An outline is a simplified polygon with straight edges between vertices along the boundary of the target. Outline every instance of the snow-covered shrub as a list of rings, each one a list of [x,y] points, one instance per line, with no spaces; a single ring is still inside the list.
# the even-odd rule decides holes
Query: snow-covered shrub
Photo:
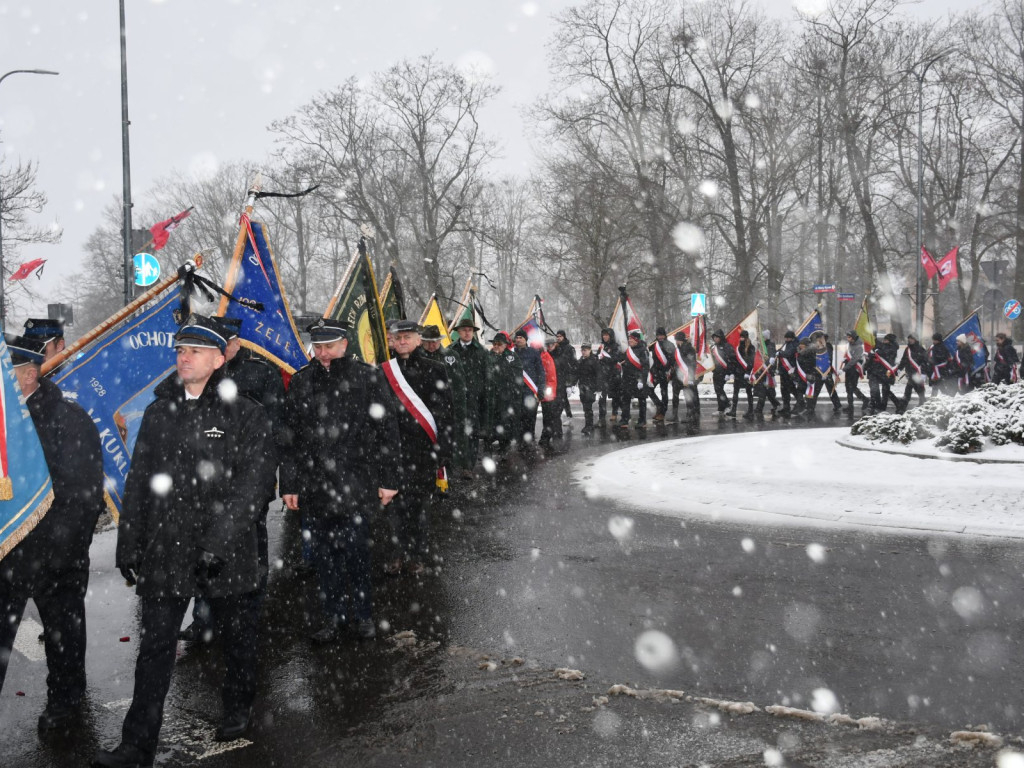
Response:
[[[863,418],[852,426],[851,433],[876,442],[896,442],[906,445],[919,440],[929,440],[933,445],[951,453],[964,454],[983,450],[986,444],[1001,445],[1012,443],[1024,445],[1024,382],[1008,386],[986,385],[965,396],[931,398],[925,404],[902,415],[883,413]]]

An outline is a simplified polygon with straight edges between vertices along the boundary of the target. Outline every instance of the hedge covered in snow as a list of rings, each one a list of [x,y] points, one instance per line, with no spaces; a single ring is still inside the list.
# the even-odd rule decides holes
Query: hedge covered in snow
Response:
[[[981,451],[988,445],[1000,446],[1013,443],[1024,446],[1024,382],[1011,385],[986,385],[964,396],[929,398],[923,406],[899,415],[884,412],[863,418],[852,426],[851,433],[872,441],[907,444],[924,439],[930,445],[951,453],[964,454]]]

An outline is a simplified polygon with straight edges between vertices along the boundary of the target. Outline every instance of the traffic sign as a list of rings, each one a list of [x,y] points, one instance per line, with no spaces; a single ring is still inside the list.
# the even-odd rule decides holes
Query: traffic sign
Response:
[[[139,253],[134,256],[133,260],[135,275],[135,284],[144,287],[154,284],[159,279],[161,272],[160,262],[151,254],[147,253]]]
[[[1004,304],[1004,313],[1007,318],[1011,320],[1017,319],[1021,314],[1022,309],[1020,301],[1011,299]]]
[[[706,294],[700,293],[691,293],[691,316],[698,316],[706,314]]]
[[[836,284],[818,284],[813,286],[813,291],[816,293],[830,293],[836,291]]]
[[[837,293],[837,300],[842,301],[853,301],[856,297],[856,293]]]

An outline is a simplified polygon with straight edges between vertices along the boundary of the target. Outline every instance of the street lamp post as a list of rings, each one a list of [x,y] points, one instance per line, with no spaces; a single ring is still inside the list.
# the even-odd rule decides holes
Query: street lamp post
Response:
[[[2,192],[2,163],[0,163],[0,331],[4,329],[6,318],[5,285],[3,246],[2,223],[3,199]],[[37,69],[20,69],[7,72],[0,77],[0,83],[10,75],[18,74],[59,75],[56,71]],[[0,154],[0,160],[2,160],[2,154]]]
[[[947,49],[936,54],[923,63],[922,71],[917,77],[919,87],[918,94],[919,98],[917,144],[918,175],[917,206],[917,246],[915,280],[916,287],[915,300],[915,328],[918,338],[922,338],[924,318],[924,289],[922,277],[923,221],[923,85],[928,69],[935,63],[950,53],[954,49]]]

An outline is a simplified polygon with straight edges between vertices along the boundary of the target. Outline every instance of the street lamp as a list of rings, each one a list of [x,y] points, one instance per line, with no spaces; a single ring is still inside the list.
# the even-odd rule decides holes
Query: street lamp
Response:
[[[4,328],[6,317],[6,309],[5,296],[2,221],[3,200],[2,193],[2,163],[0,163],[0,331]],[[59,75],[56,71],[37,69],[20,69],[7,72],[0,77],[0,83],[9,76],[15,74]],[[2,160],[2,154],[0,154],[0,160]]]
[[[917,143],[918,177],[917,204],[917,245],[916,262],[915,327],[917,335],[920,339],[923,333],[924,313],[924,286],[921,278],[922,264],[923,234],[923,86],[928,68],[956,49],[950,48],[937,53],[923,62],[923,69],[917,77],[919,88],[918,94],[919,99]]]

